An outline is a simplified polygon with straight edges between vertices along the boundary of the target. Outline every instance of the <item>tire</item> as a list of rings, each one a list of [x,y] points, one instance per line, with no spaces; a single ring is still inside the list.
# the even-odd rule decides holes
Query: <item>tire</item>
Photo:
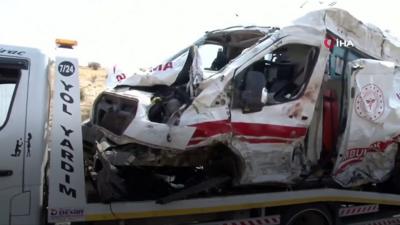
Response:
[[[311,205],[307,206],[297,206],[289,209],[285,215],[284,218],[284,223],[282,224],[289,225],[333,225],[333,223],[331,215],[329,211],[324,206],[320,205]]]

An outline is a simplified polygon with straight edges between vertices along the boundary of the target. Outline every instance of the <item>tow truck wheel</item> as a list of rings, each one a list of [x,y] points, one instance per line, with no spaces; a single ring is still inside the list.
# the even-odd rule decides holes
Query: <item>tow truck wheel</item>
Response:
[[[306,207],[302,206],[296,207],[289,209],[285,215],[286,219],[286,223],[283,224],[288,225],[331,225],[333,224],[330,213],[329,212],[325,207],[317,205],[313,206],[308,206]]]

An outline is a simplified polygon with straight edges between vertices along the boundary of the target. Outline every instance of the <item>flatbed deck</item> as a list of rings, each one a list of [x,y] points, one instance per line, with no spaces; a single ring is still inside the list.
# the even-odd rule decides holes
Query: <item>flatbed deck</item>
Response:
[[[271,193],[241,195],[184,200],[175,201],[167,204],[158,204],[154,201],[126,202],[115,202],[107,204],[97,203],[90,203],[85,206],[85,221],[99,221],[104,220],[127,219],[150,218],[158,217],[177,216],[223,212],[280,206],[324,202],[341,202],[351,204],[376,204],[396,206],[400,206],[400,195],[350,190],[345,190],[328,188],[326,189],[302,190]]]

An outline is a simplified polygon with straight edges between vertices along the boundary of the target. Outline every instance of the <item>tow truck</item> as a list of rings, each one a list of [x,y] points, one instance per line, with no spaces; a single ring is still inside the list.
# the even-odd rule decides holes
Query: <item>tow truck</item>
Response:
[[[50,88],[51,59],[36,48],[0,45],[0,141],[1,145],[0,172],[0,224],[90,223],[95,224],[193,224],[210,225],[317,224],[330,225],[353,224],[400,224],[399,166],[400,108],[400,46],[377,28],[364,24],[341,9],[327,9],[309,13],[287,27],[234,27],[208,32],[201,39],[145,74],[135,74],[125,79],[114,80],[115,87],[100,94],[93,105],[91,118],[81,124],[78,58],[74,52],[75,41],[59,40],[55,62],[54,92]],[[116,69],[109,77],[124,77]]]

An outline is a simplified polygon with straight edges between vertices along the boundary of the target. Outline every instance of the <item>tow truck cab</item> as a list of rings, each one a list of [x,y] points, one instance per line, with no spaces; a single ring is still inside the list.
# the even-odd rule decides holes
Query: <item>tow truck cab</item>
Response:
[[[0,141],[1,145],[0,158],[0,224],[28,224],[27,221],[40,221],[42,213],[44,176],[44,167],[46,163],[46,127],[48,126],[49,98],[48,66],[50,60],[38,49],[0,45]]]

